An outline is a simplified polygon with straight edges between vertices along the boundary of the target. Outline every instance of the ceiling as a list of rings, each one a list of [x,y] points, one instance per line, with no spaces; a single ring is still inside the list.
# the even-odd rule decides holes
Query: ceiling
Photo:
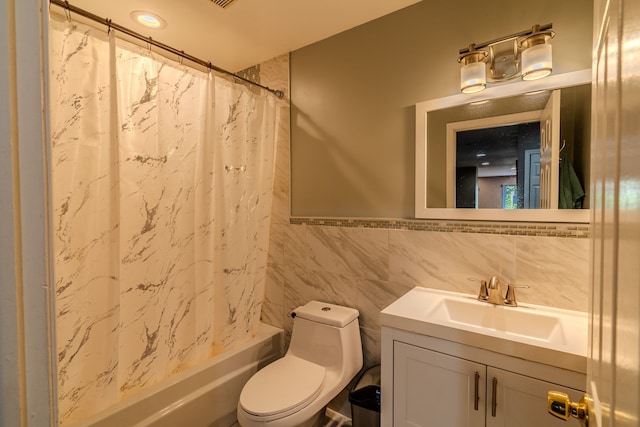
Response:
[[[478,177],[507,176],[516,175],[518,166],[523,168],[524,164],[518,165],[518,150],[530,149],[534,148],[539,152],[540,142],[540,121],[535,122],[523,123],[462,131],[456,132],[456,167],[477,167]]]
[[[210,0],[70,0],[69,3],[135,31],[232,72],[238,71],[321,40],[338,33],[419,2],[416,0],[236,0],[224,9]],[[157,30],[146,28],[131,19],[130,13],[137,10],[149,11],[161,16],[168,24],[165,29]]]

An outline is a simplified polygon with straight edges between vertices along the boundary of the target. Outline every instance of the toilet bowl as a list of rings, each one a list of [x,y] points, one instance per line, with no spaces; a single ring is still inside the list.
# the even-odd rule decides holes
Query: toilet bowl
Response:
[[[326,405],[345,388],[362,367],[362,351],[357,310],[350,308],[316,301],[312,301],[292,311],[294,322],[290,346],[285,356],[260,370],[250,378],[242,390],[237,409],[238,421],[241,427],[301,427],[322,425]]]

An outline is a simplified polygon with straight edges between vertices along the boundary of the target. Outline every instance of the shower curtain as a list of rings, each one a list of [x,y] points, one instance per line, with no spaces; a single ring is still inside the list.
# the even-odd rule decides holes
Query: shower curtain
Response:
[[[265,285],[278,107],[273,95],[253,93],[250,89],[214,75],[197,71],[121,40],[101,30],[53,16],[50,23],[51,192],[54,263],[59,420],[62,425],[85,418],[142,389],[251,337],[257,327]]]

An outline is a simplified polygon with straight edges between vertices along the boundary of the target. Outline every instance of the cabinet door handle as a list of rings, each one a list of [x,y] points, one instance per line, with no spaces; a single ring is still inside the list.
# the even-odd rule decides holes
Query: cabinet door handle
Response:
[[[474,400],[474,408],[477,412],[479,409],[479,382],[480,376],[478,372],[476,370],[475,375],[475,379]]]
[[[496,377],[493,377],[492,382],[492,408],[491,413],[492,417],[496,417],[497,405],[497,383],[498,381]]]

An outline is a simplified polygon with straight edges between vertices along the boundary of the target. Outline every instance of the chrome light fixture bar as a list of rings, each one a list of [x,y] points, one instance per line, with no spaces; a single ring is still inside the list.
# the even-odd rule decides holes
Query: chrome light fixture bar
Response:
[[[542,25],[534,25],[531,29],[485,42],[471,45],[459,51],[458,61],[461,65],[461,92],[466,93],[473,93],[478,92],[486,88],[487,82],[503,82],[520,76],[524,80],[534,80],[548,76],[552,71],[552,48],[549,42],[556,34],[551,30],[552,24]]]

